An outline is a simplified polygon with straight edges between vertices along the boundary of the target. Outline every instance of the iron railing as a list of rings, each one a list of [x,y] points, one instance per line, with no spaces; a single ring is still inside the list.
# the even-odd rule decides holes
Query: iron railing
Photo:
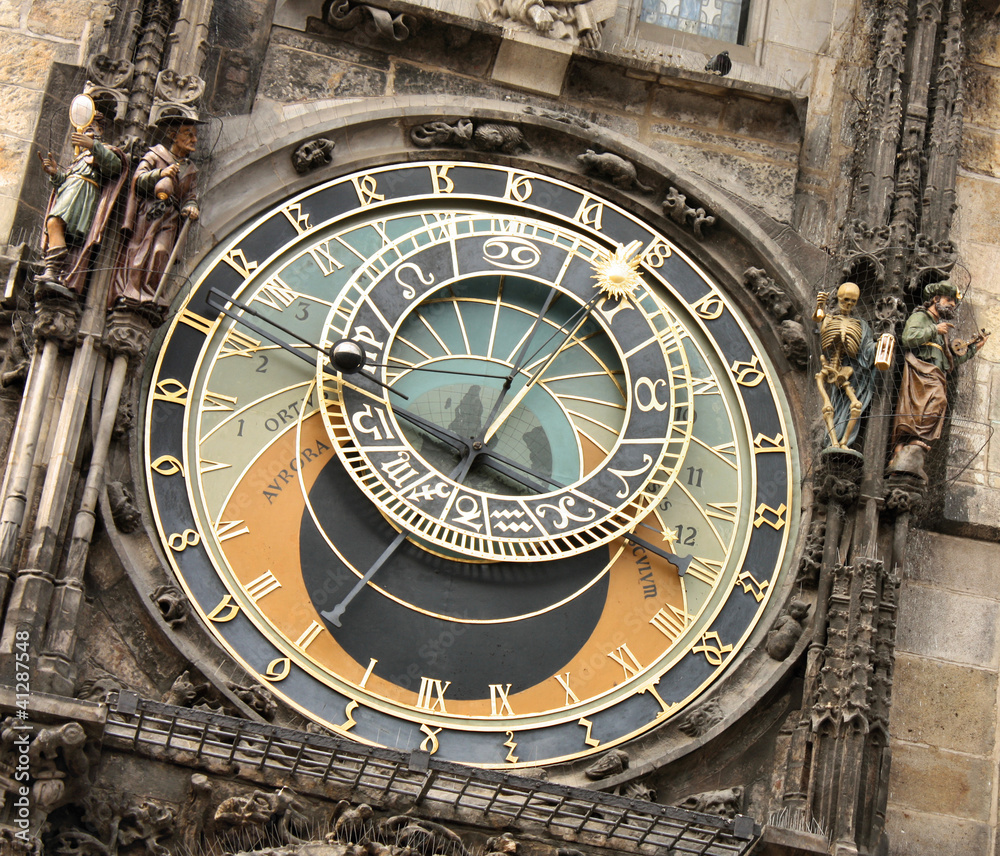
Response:
[[[749,853],[761,835],[761,827],[746,815],[728,819],[587,789],[567,786],[435,760],[422,750],[409,753],[366,746],[325,735],[309,733],[140,699],[135,693],[124,692],[112,702],[104,734],[105,745],[155,756],[168,751],[174,763],[223,763],[296,778],[300,787],[339,785],[354,790],[359,800],[398,804],[402,801],[447,811],[477,812],[489,817],[490,826],[542,825],[553,837],[639,852],[669,853],[673,856],[742,856]]]

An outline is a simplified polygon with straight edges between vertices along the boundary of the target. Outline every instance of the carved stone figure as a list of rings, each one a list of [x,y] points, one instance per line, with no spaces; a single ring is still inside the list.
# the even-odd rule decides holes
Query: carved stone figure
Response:
[[[761,268],[749,267],[743,272],[744,284],[759,300],[766,311],[776,320],[780,321],[790,318],[795,310],[795,305],[787,293]]]
[[[453,856],[470,856],[468,851],[457,834],[438,823],[403,815],[390,817],[382,823],[380,831],[386,841],[390,841],[398,847],[410,848],[423,856],[432,856],[436,854],[447,853]]]
[[[46,210],[42,246],[44,269],[35,279],[36,296],[42,297],[54,295],[76,300],[83,294],[92,254],[102,240],[106,224],[125,177],[128,162],[124,152],[101,142],[106,118],[98,111],[91,124],[85,130],[72,132],[71,141],[78,153],[65,169],[60,168],[52,152],[38,156],[53,188]]]
[[[699,239],[704,237],[704,230],[714,224],[716,220],[715,216],[708,214],[704,208],[694,208],[688,205],[686,195],[681,193],[675,187],[670,187],[666,196],[661,204],[662,211],[680,225],[690,226],[694,233]]]
[[[127,848],[140,842],[148,856],[170,856],[169,850],[160,841],[173,835],[175,815],[172,809],[148,798],[132,805],[123,815],[117,834],[118,842]]]
[[[959,297],[957,288],[947,280],[925,286],[924,293],[925,303],[912,312],[905,325],[901,337],[901,345],[906,350],[904,368],[893,427],[894,461],[898,462],[909,446],[912,450],[912,464],[922,472],[923,455],[941,435],[947,408],[947,374],[981,350],[990,335],[984,330],[970,342],[956,341],[951,334]]]
[[[297,173],[302,174],[329,164],[332,160],[335,143],[327,138],[318,138],[302,144],[295,149],[291,157],[293,166]]]
[[[804,327],[800,322],[793,320],[784,320],[779,325],[778,330],[782,351],[792,366],[803,371],[808,366],[809,358],[809,347]]]
[[[629,767],[629,756],[624,750],[612,749],[585,770],[585,775],[592,780],[598,780],[612,776],[622,772]]]
[[[248,687],[241,686],[231,682],[227,682],[227,686],[237,697],[265,719],[271,722],[277,711],[277,704],[269,691],[259,685],[252,685]]]
[[[453,123],[442,121],[433,121],[416,126],[410,130],[410,141],[419,148],[441,147],[445,146],[464,148],[470,145],[477,150],[487,152],[499,152],[505,154],[520,154],[530,150],[522,132],[516,125],[500,123],[482,123],[474,124],[470,118],[462,118]]]
[[[506,154],[519,154],[530,150],[521,130],[515,125],[496,123],[475,124],[472,136],[472,145],[479,151],[491,152],[496,151]]]
[[[0,367],[0,386],[5,387],[22,385],[27,376],[30,363],[29,353],[25,346],[25,338],[30,328],[23,313],[17,310],[0,314],[0,323],[6,323],[10,325],[10,334],[3,352],[3,361]]]
[[[306,842],[298,835],[311,824],[304,813],[305,806],[289,788],[282,788],[272,793],[255,790],[250,795],[227,798],[216,809],[214,819],[218,828],[224,830],[228,829],[236,833],[266,829],[268,834],[284,844],[302,844]]]
[[[52,846],[55,856],[110,856],[110,851],[106,845],[95,837],[81,830],[63,830],[53,841]]]
[[[35,835],[28,835],[25,839],[18,834],[19,830],[6,826],[0,826],[0,852],[6,856],[42,856],[42,843]]]
[[[114,523],[120,532],[128,533],[136,530],[141,522],[141,513],[135,505],[131,493],[126,486],[119,481],[110,481],[107,485],[108,499]]]
[[[28,754],[33,782],[32,791],[36,805],[50,810],[70,798],[74,793],[86,789],[89,785],[88,775],[91,763],[85,749],[87,737],[82,725],[71,721],[60,726],[43,728],[38,731],[28,749]]]
[[[186,622],[188,611],[187,599],[177,586],[166,584],[157,587],[150,595],[151,600],[156,604],[165,621],[173,628],[181,626]]]
[[[676,805],[689,810],[731,818],[742,811],[744,790],[741,786],[720,790],[700,793],[688,797]]]
[[[75,697],[81,700],[102,703],[108,703],[114,695],[123,691],[127,686],[118,679],[106,674],[101,676],[82,681],[76,689]]]
[[[168,303],[160,288],[163,273],[177,243],[183,222],[197,220],[199,215],[196,193],[197,169],[189,160],[197,145],[197,122],[183,117],[171,117],[160,123],[166,132],[170,145],[158,144],[148,150],[135,169],[130,186],[123,229],[128,239],[116,269],[109,298],[109,306],[121,305],[161,317]]]
[[[612,153],[597,153],[589,149],[577,158],[583,167],[587,170],[607,178],[617,187],[626,190],[638,189],[643,192],[651,192],[653,188],[646,186],[638,181],[636,167],[632,162]]]
[[[590,49],[600,49],[602,38],[600,24],[614,13],[615,9],[613,5],[567,0],[479,0],[477,6],[484,20],[493,23],[508,21],[522,24],[530,30],[547,37],[564,41]]]
[[[208,688],[208,684],[195,685],[191,679],[189,670],[185,670],[174,681],[170,689],[163,697],[163,703],[177,706],[192,707],[198,698]]]
[[[452,124],[442,121],[436,121],[422,124],[413,128],[410,133],[410,139],[416,147],[426,148],[449,145],[463,145],[470,141],[472,137],[473,126],[471,119],[462,119]]]
[[[723,718],[723,711],[717,701],[711,700],[692,710],[680,723],[678,727],[684,733],[691,737],[697,737],[704,733]]]
[[[875,352],[875,345],[870,326],[853,314],[861,292],[855,283],[841,284],[837,292],[839,314],[827,314],[825,310],[829,292],[822,291],[818,294],[813,320],[820,323],[820,336],[822,352],[821,369],[815,376],[823,404],[822,411],[832,448],[847,450],[856,438],[859,430],[859,418],[870,403],[874,387],[872,372]]]
[[[334,824],[332,836],[335,840],[356,842],[360,840],[371,831],[374,812],[370,805],[363,803],[355,807],[345,800],[341,800],[336,805],[331,819]]]
[[[767,636],[766,649],[768,653],[773,659],[781,661],[787,658],[791,653],[802,634],[810,606],[807,602],[796,599],[789,604],[787,612],[777,618]]]
[[[485,844],[486,852],[486,856],[519,856],[524,851],[519,842],[509,833],[505,832],[498,836],[488,838]]]

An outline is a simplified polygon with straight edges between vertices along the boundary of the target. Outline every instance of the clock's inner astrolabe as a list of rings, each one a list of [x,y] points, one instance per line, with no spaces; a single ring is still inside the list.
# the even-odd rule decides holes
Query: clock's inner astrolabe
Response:
[[[722,675],[761,616],[785,569],[797,506],[789,416],[762,350],[718,287],[658,233],[630,215],[558,181],[501,167],[436,163],[395,166],[338,179],[304,193],[229,238],[197,271],[195,288],[180,306],[154,364],[146,415],[150,498],[165,553],[204,621],[225,648],[290,705],[339,732],[368,743],[431,751],[440,758],[493,766],[532,765],[603,751],[676,715]],[[636,261],[628,294],[602,290],[600,270],[624,246]]]

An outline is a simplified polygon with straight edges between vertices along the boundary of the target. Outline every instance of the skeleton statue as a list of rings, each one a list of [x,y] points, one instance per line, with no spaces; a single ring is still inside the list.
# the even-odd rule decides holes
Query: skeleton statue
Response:
[[[860,288],[854,283],[842,283],[837,292],[839,314],[826,314],[828,292],[818,292],[813,320],[820,323],[821,357],[821,369],[815,376],[823,404],[822,412],[830,439],[830,447],[837,449],[848,449],[857,436],[859,419],[871,400],[873,388],[872,367],[874,362],[875,344],[869,325],[852,314],[860,296]]]

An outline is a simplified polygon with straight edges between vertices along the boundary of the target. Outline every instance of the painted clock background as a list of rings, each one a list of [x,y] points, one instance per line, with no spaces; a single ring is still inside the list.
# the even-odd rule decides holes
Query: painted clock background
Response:
[[[558,180],[507,167],[424,161],[340,177],[296,196],[225,241],[197,271],[192,289],[179,304],[152,365],[147,398],[145,452],[150,500],[164,551],[196,610],[223,646],[285,702],[323,725],[356,740],[484,766],[533,766],[600,752],[676,716],[724,674],[762,615],[788,564],[798,514],[792,429],[781,390],[763,350],[723,292],[665,236],[613,204]],[[630,297],[600,291],[599,273],[625,247],[638,261],[639,283]],[[328,350],[340,340],[352,340],[367,362],[360,372],[337,371]]]

